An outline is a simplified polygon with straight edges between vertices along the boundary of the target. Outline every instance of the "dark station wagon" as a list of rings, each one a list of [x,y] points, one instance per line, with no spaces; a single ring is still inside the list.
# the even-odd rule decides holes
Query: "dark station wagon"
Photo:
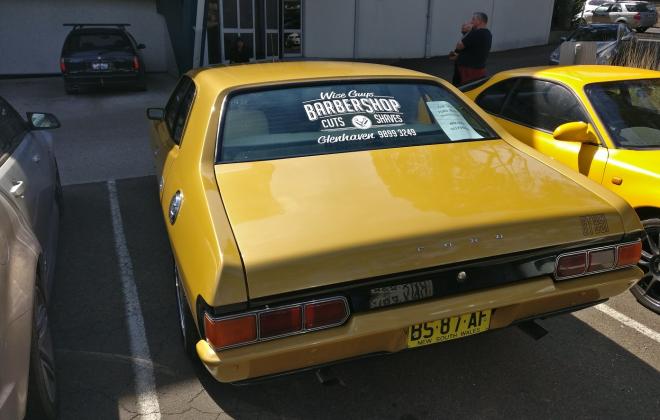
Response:
[[[137,43],[133,37],[125,28],[128,24],[86,24],[75,23],[63,25],[72,27],[63,45],[60,61],[60,67],[64,80],[66,93],[73,93],[78,92],[85,87],[100,87],[120,85],[128,85],[143,91],[146,87],[145,66],[139,50],[144,49],[146,45]]]

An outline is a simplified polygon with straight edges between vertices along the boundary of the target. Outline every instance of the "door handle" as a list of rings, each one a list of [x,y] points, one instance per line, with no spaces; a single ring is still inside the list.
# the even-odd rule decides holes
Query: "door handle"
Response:
[[[32,159],[34,163],[39,163],[40,161],[41,160],[39,155],[34,155]]]
[[[10,193],[15,196],[21,198],[24,196],[25,189],[25,185],[24,181],[14,181],[12,182],[12,186],[10,189]]]

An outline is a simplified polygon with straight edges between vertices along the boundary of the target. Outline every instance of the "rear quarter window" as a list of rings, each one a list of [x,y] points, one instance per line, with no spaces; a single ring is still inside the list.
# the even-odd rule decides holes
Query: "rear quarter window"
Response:
[[[481,108],[492,114],[499,115],[507,97],[513,87],[518,79],[507,79],[507,80],[499,82],[486,89],[477,97],[476,102]]]
[[[495,137],[495,133],[470,107],[439,84],[395,81],[378,83],[346,83],[327,85],[298,85],[252,91],[237,92],[229,96],[224,109],[218,141],[216,162],[240,162],[377,149],[462,141],[476,141]]]

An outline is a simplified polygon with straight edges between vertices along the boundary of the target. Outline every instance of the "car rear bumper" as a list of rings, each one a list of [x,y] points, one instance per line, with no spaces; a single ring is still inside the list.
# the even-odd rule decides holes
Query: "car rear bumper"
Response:
[[[70,74],[64,75],[65,82],[74,86],[106,86],[111,85],[134,84],[144,79],[144,74],[137,72],[132,72],[130,73],[107,73],[91,74],[87,73],[81,74]]]
[[[391,308],[355,314],[341,327],[280,339],[228,350],[217,352],[204,340],[197,342],[196,349],[199,357],[210,373],[220,382],[236,382],[314,367],[373,354],[398,352],[407,349],[407,336],[410,325],[488,309],[493,309],[490,325],[491,330],[506,327],[518,321],[533,319],[542,315],[603,300],[622,293],[638,281],[642,274],[638,268],[632,267],[613,272],[609,272],[572,280],[557,282],[546,276],[515,284],[449,297]]]

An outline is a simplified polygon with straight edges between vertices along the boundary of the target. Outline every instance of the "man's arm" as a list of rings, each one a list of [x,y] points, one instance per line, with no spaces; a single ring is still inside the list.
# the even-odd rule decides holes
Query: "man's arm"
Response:
[[[460,51],[471,46],[473,44],[474,32],[475,31],[470,31],[463,37],[461,41],[458,42],[456,46],[455,51]]]

